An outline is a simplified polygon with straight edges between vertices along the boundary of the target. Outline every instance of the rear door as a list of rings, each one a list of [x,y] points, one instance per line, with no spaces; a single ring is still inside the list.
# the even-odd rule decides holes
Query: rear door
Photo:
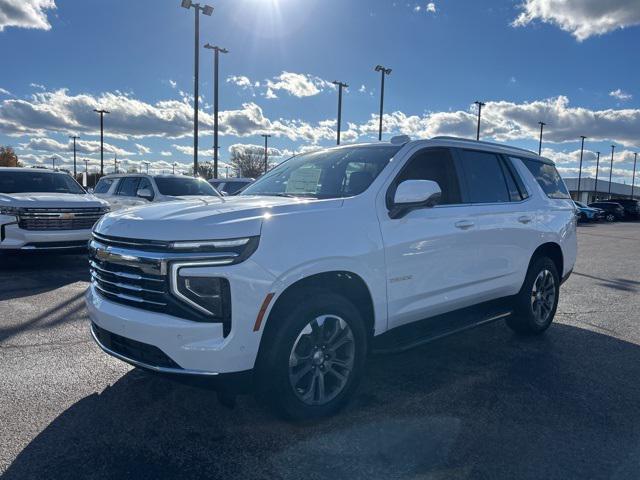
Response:
[[[517,293],[523,281],[530,257],[537,241],[536,234],[536,215],[529,203],[529,195],[522,181],[510,160],[494,152],[465,149],[456,149],[463,175],[470,217],[475,224],[477,231],[475,237],[479,254],[473,270],[478,281],[479,301],[492,299]]]
[[[123,177],[120,181],[116,193],[118,205],[124,208],[145,204],[147,201],[136,196],[141,178],[142,177],[132,176],[130,177]]]

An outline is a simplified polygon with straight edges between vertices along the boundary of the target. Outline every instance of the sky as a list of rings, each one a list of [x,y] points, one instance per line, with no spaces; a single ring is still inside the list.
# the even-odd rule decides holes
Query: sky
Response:
[[[477,100],[483,101],[481,139],[538,150],[539,121],[545,122],[543,154],[555,161],[563,177],[577,176],[581,135],[586,136],[583,175],[595,176],[596,152],[601,151],[600,175],[608,176],[612,143],[615,147],[613,179],[630,184],[635,152],[640,152],[640,64],[636,58],[640,39],[640,2],[636,0],[448,0],[420,1],[368,0],[207,0],[214,8],[213,16],[200,16],[200,47],[208,43],[229,49],[220,58],[220,154],[222,176],[232,150],[262,150],[262,134],[270,134],[270,157],[277,162],[294,153],[335,145],[338,95],[332,80],[348,83],[343,99],[342,143],[377,141],[381,74],[373,70],[378,63],[392,69],[385,86],[384,140],[401,133],[416,139],[447,135],[475,138]],[[50,164],[70,168],[73,156],[70,135],[78,135],[78,161],[88,159],[92,171],[99,166],[99,117],[92,109],[103,108],[112,112],[105,116],[105,171],[112,172],[116,155],[122,169],[137,168],[149,161],[151,171],[187,170],[193,161],[194,10],[181,9],[180,0],[0,0],[0,58],[5,71],[0,77],[0,145],[12,145],[24,165]],[[200,48],[200,162],[213,159],[213,53]]]

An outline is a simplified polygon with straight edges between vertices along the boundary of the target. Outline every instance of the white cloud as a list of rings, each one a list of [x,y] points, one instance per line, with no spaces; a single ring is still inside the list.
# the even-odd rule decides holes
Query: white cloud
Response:
[[[73,142],[70,140],[65,143],[46,137],[37,137],[30,139],[28,143],[21,145],[23,149],[44,152],[52,152],[56,153],[69,152],[73,152]],[[80,139],[76,141],[76,153],[93,154],[100,152],[100,142],[92,140],[84,140]],[[114,153],[121,156],[133,155],[133,153],[124,149],[105,142],[104,147],[105,153]]]
[[[632,95],[628,93],[625,92],[619,88],[615,90],[610,92],[609,95],[610,96],[617,99],[622,101],[626,101],[632,99]]]
[[[234,75],[227,77],[226,81],[227,83],[231,83],[243,89],[245,89],[253,87],[253,84],[249,78],[245,76],[237,76]]]
[[[334,89],[335,87],[332,83],[315,76],[307,74],[302,74],[283,71],[280,75],[266,81],[267,91],[265,98],[276,98],[276,91],[280,90],[285,91],[291,95],[299,98],[313,96],[318,94],[326,89]]]
[[[173,154],[169,151],[161,151],[160,154],[162,156],[170,156]]]
[[[56,9],[55,0],[2,0],[0,3],[0,33],[7,27],[12,27],[32,29],[51,30],[51,25],[48,20],[46,10]]]
[[[36,89],[44,91],[46,90],[46,87],[44,85],[36,83],[30,83],[29,86]]]
[[[175,89],[177,86],[177,82],[173,80],[169,79],[169,83],[171,87]]]
[[[0,94],[9,96],[12,94],[7,90],[5,89],[0,87]]]
[[[248,144],[242,144],[238,143],[232,145],[228,147],[228,152],[233,155],[235,152],[242,153],[250,153],[255,154],[264,155],[264,145]],[[281,157],[285,155],[290,156],[291,152],[287,150],[282,150],[272,147],[268,147],[268,156],[271,158],[277,158]]]
[[[362,93],[366,93],[367,90],[365,85],[363,83],[358,90],[358,92]]]
[[[435,13],[436,11],[436,7],[435,3],[431,2],[429,2],[426,6],[426,11],[428,12]]]
[[[556,25],[561,29],[571,33],[579,41],[583,41],[592,36],[605,34],[612,31],[640,24],[640,6],[637,0],[525,0],[520,7],[522,11],[516,19],[512,22],[512,26],[518,27],[528,25],[536,20]]]
[[[142,155],[144,154],[145,155],[151,153],[151,149],[148,147],[147,147],[144,145],[136,143],[135,146],[137,148],[138,152],[138,154]]]

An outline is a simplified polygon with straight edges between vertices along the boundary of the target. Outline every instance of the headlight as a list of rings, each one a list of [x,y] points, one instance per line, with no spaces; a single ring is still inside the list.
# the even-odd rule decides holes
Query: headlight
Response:
[[[171,291],[174,295],[197,310],[213,318],[224,320],[230,318],[230,289],[228,280],[226,278],[206,276],[202,273],[198,272],[198,268],[192,267],[206,267],[206,264],[178,264],[172,265]]]
[[[19,208],[18,207],[4,206],[0,206],[0,215],[6,215],[17,216],[19,212]]]

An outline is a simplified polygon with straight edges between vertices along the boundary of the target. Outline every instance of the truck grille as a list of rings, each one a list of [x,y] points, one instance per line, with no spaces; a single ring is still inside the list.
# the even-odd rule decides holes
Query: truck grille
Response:
[[[95,208],[59,208],[55,209],[41,208],[25,208],[20,210],[18,217],[19,228],[26,230],[86,230],[91,229],[94,225],[106,211],[104,208],[99,207]]]

